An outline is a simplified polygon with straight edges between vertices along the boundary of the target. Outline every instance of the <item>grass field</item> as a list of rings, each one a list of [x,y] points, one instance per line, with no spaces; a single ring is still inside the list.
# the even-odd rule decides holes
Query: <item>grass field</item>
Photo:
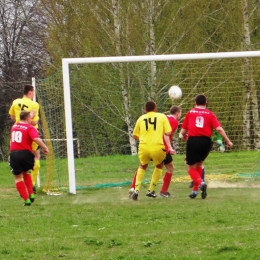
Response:
[[[241,178],[211,178],[211,170],[207,173],[209,186],[207,199],[203,200],[199,197],[193,200],[189,199],[188,179],[183,168],[183,159],[176,158],[176,175],[169,191],[174,195],[170,198],[158,198],[154,199],[145,196],[147,184],[142,185],[138,201],[133,201],[128,198],[128,186],[105,188],[89,188],[78,190],[76,195],[69,195],[65,193],[59,196],[49,196],[39,190],[35,200],[31,207],[22,207],[23,203],[14,186],[13,178],[6,164],[1,164],[0,186],[1,190],[0,225],[1,230],[0,259],[52,260],[57,259],[150,259],[231,259],[259,259],[260,249],[259,231],[260,223],[259,178],[250,176]],[[82,159],[76,162],[77,172],[77,179],[86,179],[91,184],[118,181],[130,181],[138,163],[137,158],[122,156]],[[229,175],[237,171],[231,162]],[[146,180],[150,177],[152,167],[147,171]],[[213,156],[208,159],[213,164],[217,159]]]

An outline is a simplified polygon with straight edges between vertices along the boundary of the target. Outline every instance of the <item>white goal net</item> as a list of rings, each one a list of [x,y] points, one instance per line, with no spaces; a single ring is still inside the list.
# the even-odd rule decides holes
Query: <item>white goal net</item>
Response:
[[[197,94],[204,93],[209,101],[208,107],[216,114],[234,145],[231,150],[227,149],[221,158],[215,160],[215,165],[206,165],[209,172],[220,174],[230,173],[230,164],[236,164],[238,169],[237,174],[258,174],[258,151],[260,139],[259,117],[260,59],[260,50],[251,52],[237,52],[140,56],[85,58],[70,58],[62,60],[62,69],[63,87],[61,80],[61,72],[48,79],[36,82],[37,96],[43,104],[42,109],[45,114],[45,132],[49,132],[47,139],[61,139],[66,140],[66,149],[62,147],[63,157],[66,162],[66,177],[62,186],[69,185],[70,193],[76,194],[77,185],[86,185],[83,180],[77,180],[76,186],[77,167],[75,167],[75,161],[78,156],[75,140],[80,140],[80,158],[86,158],[92,156],[102,156],[114,154],[137,154],[137,145],[132,137],[132,133],[135,121],[143,112],[143,106],[147,100],[156,100],[158,111],[167,113],[172,103],[167,94],[170,85],[180,85],[184,96],[174,104],[182,107],[183,115],[194,105],[194,99]],[[185,144],[176,138],[174,144],[183,161],[185,151]],[[211,155],[211,159],[220,155],[214,147]]]

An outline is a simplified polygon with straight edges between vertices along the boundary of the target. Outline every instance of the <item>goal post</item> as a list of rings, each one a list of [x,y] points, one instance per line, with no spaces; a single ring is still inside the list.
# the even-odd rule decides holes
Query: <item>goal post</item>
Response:
[[[62,61],[63,80],[64,88],[65,118],[67,145],[68,164],[69,184],[69,190],[71,194],[76,194],[76,183],[75,170],[74,160],[73,139],[72,119],[71,104],[70,84],[69,69],[69,62],[68,64],[64,58]]]

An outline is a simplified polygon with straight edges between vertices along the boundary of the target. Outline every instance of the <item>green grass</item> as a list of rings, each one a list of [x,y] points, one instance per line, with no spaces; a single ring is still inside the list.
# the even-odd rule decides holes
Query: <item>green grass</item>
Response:
[[[259,233],[260,224],[259,215],[260,208],[259,193],[260,182],[258,178],[244,178],[226,181],[219,179],[209,181],[208,198],[203,200],[199,197],[193,200],[188,198],[189,191],[187,182],[176,182],[171,184],[170,191],[174,196],[170,198],[163,198],[159,197],[155,199],[146,197],[147,183],[142,186],[138,201],[128,200],[128,186],[98,189],[88,188],[78,191],[76,195],[49,196],[42,192],[37,193],[35,202],[29,207],[23,207],[23,202],[14,187],[14,179],[5,164],[1,164],[2,173],[0,177],[1,198],[0,217],[1,242],[0,247],[0,259],[37,259],[44,260],[67,259],[71,260],[86,259],[173,259],[231,259],[259,259],[260,248]],[[137,157],[120,156],[80,159],[77,164],[83,175],[76,178],[86,179],[86,183],[101,183],[117,181],[130,181],[138,163]],[[176,178],[186,174],[181,156],[176,162]],[[231,163],[229,173],[236,172],[236,166]],[[146,178],[149,179],[152,167],[146,172]],[[214,164],[213,156],[208,159]]]
[[[93,187],[103,185],[126,182],[124,183],[128,185],[139,163],[137,156],[125,155],[112,155],[114,156],[94,157],[81,158],[75,160],[76,182],[78,189]],[[215,152],[210,153],[210,154],[205,162],[206,171],[208,176],[215,175],[227,175],[242,174],[260,176],[260,164],[259,151],[248,151],[246,152],[227,152],[223,153]],[[47,168],[45,160],[41,161],[41,175],[42,183],[45,184],[47,179],[47,174],[52,171],[53,175],[50,187],[62,187],[68,188],[68,173],[67,160],[63,159],[56,160],[56,167],[58,170],[58,174]],[[185,155],[181,154],[173,156],[174,160],[175,170],[174,177],[175,179],[187,177],[187,174],[184,162]],[[153,169],[152,162],[147,169],[146,181],[149,181]]]

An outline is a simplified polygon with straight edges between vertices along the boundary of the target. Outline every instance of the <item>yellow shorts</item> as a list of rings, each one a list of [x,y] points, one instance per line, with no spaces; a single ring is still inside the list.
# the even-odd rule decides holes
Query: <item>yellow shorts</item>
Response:
[[[163,146],[153,147],[155,146],[151,147],[144,145],[139,145],[138,157],[140,162],[142,165],[149,164],[149,163],[152,159],[153,163],[154,167],[155,166],[162,163],[166,157],[165,147]]]
[[[39,147],[37,143],[33,142],[32,145],[32,150],[35,151],[39,149]]]

